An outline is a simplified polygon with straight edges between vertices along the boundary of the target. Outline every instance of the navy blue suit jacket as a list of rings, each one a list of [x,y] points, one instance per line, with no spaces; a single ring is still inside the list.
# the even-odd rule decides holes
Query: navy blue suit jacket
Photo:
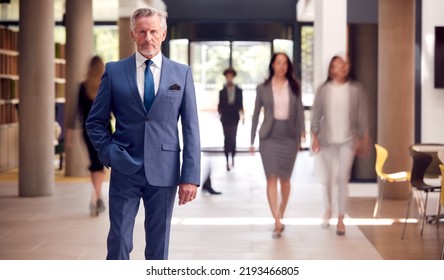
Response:
[[[100,160],[105,166],[110,167],[125,175],[132,175],[144,166],[147,181],[150,185],[162,187],[176,186],[181,183],[200,184],[200,140],[198,118],[194,85],[190,67],[170,60],[163,55],[159,88],[149,112],[145,109],[137,87],[135,54],[120,61],[107,63],[98,93],[86,123],[87,132],[98,154]],[[116,120],[116,130],[112,135],[107,128],[111,111],[114,115]],[[181,161],[181,147],[178,121],[180,117],[181,124],[183,148]]]

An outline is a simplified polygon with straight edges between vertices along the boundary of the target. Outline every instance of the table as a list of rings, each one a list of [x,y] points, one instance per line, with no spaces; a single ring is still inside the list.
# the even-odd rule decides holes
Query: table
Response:
[[[444,143],[416,143],[411,146],[412,149],[416,151],[423,152],[428,152],[432,153],[442,151],[444,151]]]

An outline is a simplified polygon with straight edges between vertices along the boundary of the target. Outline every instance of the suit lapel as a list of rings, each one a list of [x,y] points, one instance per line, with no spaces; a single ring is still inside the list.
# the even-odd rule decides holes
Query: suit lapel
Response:
[[[291,88],[289,84],[288,88],[289,92],[289,107],[290,105],[289,111],[289,115],[291,116],[295,115],[296,112],[295,112],[297,108],[296,103],[296,98],[297,98],[294,93],[293,93]]]
[[[274,101],[272,89],[271,82],[267,84],[266,85],[266,89],[265,93],[266,93],[264,97],[266,101],[264,104],[267,103],[270,105],[271,110],[271,114],[274,115]]]
[[[142,107],[143,111],[145,108],[139,93],[137,85],[136,66],[135,53],[127,62],[125,66],[125,70],[130,88],[130,89],[132,93],[136,99],[138,104]]]
[[[170,64],[171,64],[169,59],[162,55],[162,64],[160,80],[159,85],[159,92],[157,93],[162,93],[162,94],[167,90],[168,86],[171,86],[168,83],[168,79],[169,75],[166,73],[171,73],[170,70]],[[162,88],[162,92],[161,90]]]

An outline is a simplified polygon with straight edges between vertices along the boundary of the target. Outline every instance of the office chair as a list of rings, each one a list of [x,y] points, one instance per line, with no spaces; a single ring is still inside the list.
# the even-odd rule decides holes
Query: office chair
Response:
[[[439,191],[441,188],[441,186],[436,186],[430,185],[424,182],[425,173],[428,167],[432,161],[432,156],[428,153],[420,152],[410,149],[409,154],[412,158],[413,162],[412,168],[410,176],[410,182],[411,186],[406,216],[402,233],[401,239],[404,239],[407,222],[409,217],[412,198],[415,191],[420,191],[425,192],[426,196],[423,204],[422,199],[418,199],[418,207],[421,217],[421,230],[420,232],[422,236],[426,218],[426,212],[429,192]]]

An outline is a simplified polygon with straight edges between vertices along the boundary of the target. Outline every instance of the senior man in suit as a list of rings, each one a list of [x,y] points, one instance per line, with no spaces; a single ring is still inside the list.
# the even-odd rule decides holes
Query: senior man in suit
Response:
[[[145,211],[145,259],[168,259],[168,251],[171,220],[176,193],[178,192],[178,204],[183,205],[195,199],[200,179],[200,138],[194,86],[190,67],[170,60],[161,54],[161,44],[165,40],[167,30],[166,13],[152,8],[142,8],[135,11],[130,20],[131,36],[137,47],[136,53],[120,61],[107,63],[98,93],[86,123],[87,132],[95,147],[102,163],[111,169],[109,200],[110,229],[107,242],[108,251],[106,259],[129,259],[133,246],[133,229],[141,198],[143,200]],[[107,128],[111,111],[116,119],[116,130],[112,135]],[[181,121],[182,137],[182,162],[180,158],[181,152],[178,124],[179,117]]]

